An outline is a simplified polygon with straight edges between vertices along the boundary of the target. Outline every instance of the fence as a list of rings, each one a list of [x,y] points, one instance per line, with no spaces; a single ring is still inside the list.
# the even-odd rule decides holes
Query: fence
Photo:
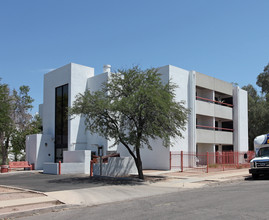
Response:
[[[255,155],[254,151],[242,152],[235,152],[231,151],[227,152],[218,152],[194,153],[187,153],[182,151],[178,152],[170,152],[170,170],[178,170],[182,172],[185,171],[199,171],[208,173],[214,171],[223,171],[229,169],[235,169],[246,168],[250,166],[250,161]]]

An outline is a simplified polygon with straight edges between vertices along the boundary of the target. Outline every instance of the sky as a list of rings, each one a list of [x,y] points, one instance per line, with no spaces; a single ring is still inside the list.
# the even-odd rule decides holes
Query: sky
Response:
[[[263,0],[112,0],[0,0],[0,78],[12,88],[18,89],[22,85],[28,85],[30,89],[30,94],[34,99],[33,113],[38,111],[38,105],[43,102],[43,78],[45,73],[72,62],[95,68],[95,74],[101,74],[104,63],[112,65],[112,70],[140,65],[142,68],[159,67],[170,64],[188,70],[193,70],[230,82],[238,83],[241,87],[248,84],[255,85],[257,76],[269,62],[269,0]]]

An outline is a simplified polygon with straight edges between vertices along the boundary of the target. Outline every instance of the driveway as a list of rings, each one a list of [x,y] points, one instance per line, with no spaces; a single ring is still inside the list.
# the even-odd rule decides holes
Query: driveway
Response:
[[[16,187],[21,188],[43,192],[50,192],[55,191],[70,190],[88,188],[104,186],[109,185],[136,185],[141,184],[138,179],[126,178],[122,178],[100,177],[89,177],[89,175],[56,175],[44,174],[40,172],[23,171],[19,172],[13,172],[6,174],[0,174],[0,185],[12,186]]]

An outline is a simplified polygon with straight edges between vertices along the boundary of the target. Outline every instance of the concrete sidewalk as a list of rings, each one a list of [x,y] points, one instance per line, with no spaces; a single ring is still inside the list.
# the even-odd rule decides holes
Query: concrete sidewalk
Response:
[[[159,176],[167,178],[162,181],[154,182],[156,183],[145,182],[141,185],[116,185],[108,186],[96,187],[85,189],[68,190],[51,192],[45,193],[50,197],[56,199],[66,204],[75,205],[83,205],[90,206],[133,199],[137,198],[146,197],[168,193],[172,193],[181,190],[203,187],[210,184],[219,183],[227,181],[236,180],[242,180],[249,176],[248,169],[237,169],[239,170],[221,171],[223,172],[204,174],[206,173],[183,173],[167,171],[145,171],[145,175],[150,176]]]
[[[5,201],[0,202],[0,210],[8,206],[11,207],[18,207],[23,206],[24,200],[28,205],[34,204],[37,202],[52,202],[56,204],[75,205],[91,206],[134,199],[176,192],[180,190],[184,190],[203,187],[213,184],[219,184],[226,181],[244,180],[247,176],[249,178],[248,169],[238,169],[236,170],[223,171],[215,173],[197,173],[188,172],[158,171],[153,170],[153,171],[146,170],[144,173],[146,177],[157,177],[157,179],[162,181],[152,182],[148,181],[137,184],[119,184],[113,185],[113,184],[101,186],[99,185],[95,187],[86,188],[86,187],[80,189],[76,188],[68,190],[61,190],[42,193],[44,196],[30,198]],[[12,208],[10,213],[5,213],[5,217],[15,217]],[[16,217],[20,216],[17,212]],[[4,217],[0,215],[0,219]],[[34,210],[32,210],[33,214]]]

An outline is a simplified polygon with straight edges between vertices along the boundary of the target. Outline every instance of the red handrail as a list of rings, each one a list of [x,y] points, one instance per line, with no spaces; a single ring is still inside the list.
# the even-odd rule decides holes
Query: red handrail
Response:
[[[217,127],[208,126],[200,125],[196,125],[196,129],[197,127],[200,128],[208,128],[213,130],[217,129],[217,130],[232,131],[234,130],[232,129]]]
[[[214,100],[209,99],[197,96],[196,95],[196,99],[198,99],[212,102],[222,104],[230,107],[234,107],[232,106],[234,105],[226,103],[222,102],[221,102]]]

